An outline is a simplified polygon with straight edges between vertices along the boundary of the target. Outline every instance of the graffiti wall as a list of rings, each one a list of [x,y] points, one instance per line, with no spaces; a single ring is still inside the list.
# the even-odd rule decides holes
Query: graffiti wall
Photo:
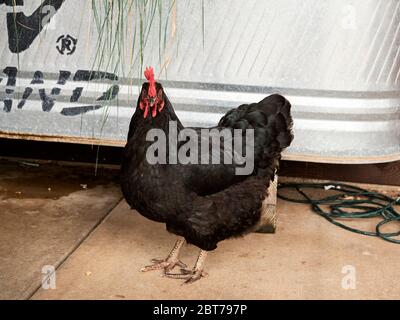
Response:
[[[97,50],[97,31],[94,26],[90,1],[66,0],[27,1],[23,0],[0,0],[0,28],[3,32],[0,38],[1,49],[0,54],[0,133],[22,137],[35,136],[47,140],[53,137],[65,141],[82,137],[82,141],[101,140],[107,144],[122,144],[124,137],[129,117],[134,111],[136,91],[126,88],[126,95],[118,100],[121,82],[117,71],[109,72],[101,69],[94,63]]]

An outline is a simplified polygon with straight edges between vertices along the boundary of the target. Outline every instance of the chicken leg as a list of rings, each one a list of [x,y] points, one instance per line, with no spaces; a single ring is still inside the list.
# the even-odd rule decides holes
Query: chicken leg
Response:
[[[190,284],[202,278],[200,277],[205,277],[209,274],[203,271],[204,266],[207,255],[207,251],[203,250],[201,250],[198,257],[196,262],[195,265],[192,270],[184,269],[182,267],[180,275],[178,274],[167,272],[164,273],[164,276],[171,278],[178,279],[184,279],[186,280],[182,283],[185,284]]]
[[[166,259],[153,259],[150,261],[154,264],[146,266],[140,269],[140,271],[144,272],[163,269],[165,274],[168,271],[172,270],[175,266],[178,266],[182,268],[186,268],[186,264],[185,264],[179,260],[179,254],[181,249],[185,243],[185,239],[182,237],[178,237],[178,238],[172,250]]]

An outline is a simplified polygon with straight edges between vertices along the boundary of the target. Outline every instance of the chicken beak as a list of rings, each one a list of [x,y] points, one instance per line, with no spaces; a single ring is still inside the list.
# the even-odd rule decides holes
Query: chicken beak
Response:
[[[154,98],[150,98],[149,101],[150,108],[151,107],[153,107],[155,103],[155,99]]]

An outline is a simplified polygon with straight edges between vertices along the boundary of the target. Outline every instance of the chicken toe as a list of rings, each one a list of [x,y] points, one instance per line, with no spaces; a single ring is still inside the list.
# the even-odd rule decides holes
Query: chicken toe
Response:
[[[161,270],[163,269],[165,273],[166,272],[171,270],[176,266],[183,268],[187,267],[184,263],[179,260],[179,254],[181,249],[185,242],[185,238],[179,237],[174,246],[174,247],[166,259],[153,259],[150,261],[154,264],[146,266],[140,269],[140,271],[144,272],[156,270]]]
[[[208,275],[209,274],[202,270],[198,270],[194,269],[190,270],[186,269],[181,269],[181,273],[172,273],[166,272],[163,276],[175,279],[182,279],[186,280],[181,284],[190,284],[202,278],[208,276]]]
[[[140,271],[144,272],[158,270],[164,269],[165,271],[166,272],[173,269],[176,265],[177,266],[184,268],[186,267],[186,264],[185,264],[178,259],[172,259],[169,258],[165,259],[153,259],[150,261],[154,264],[146,266],[140,269]]]
[[[185,284],[190,284],[204,277],[208,276],[208,274],[204,271],[203,271],[205,260],[207,255],[207,251],[201,250],[195,265],[193,269],[191,270],[182,268],[180,273],[174,273],[166,272],[165,271],[164,276],[175,279],[184,279],[186,280],[182,283]]]

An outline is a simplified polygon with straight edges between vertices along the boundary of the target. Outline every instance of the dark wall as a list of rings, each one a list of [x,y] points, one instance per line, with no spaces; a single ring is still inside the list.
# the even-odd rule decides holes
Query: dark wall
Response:
[[[106,164],[113,164],[120,165],[122,148],[116,147],[110,147],[48,142],[41,142],[21,140],[4,139],[0,139],[0,156],[50,160],[69,161],[93,163]],[[281,163],[279,175],[284,176],[301,177],[318,179],[335,180],[378,184],[395,185],[400,186],[400,161],[380,164],[353,165],[335,164],[326,164],[306,162],[282,161]]]

